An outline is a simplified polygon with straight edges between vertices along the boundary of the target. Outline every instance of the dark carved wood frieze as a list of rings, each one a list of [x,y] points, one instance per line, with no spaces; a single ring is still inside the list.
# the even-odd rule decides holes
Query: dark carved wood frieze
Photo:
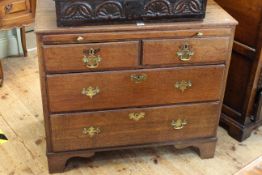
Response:
[[[136,20],[142,20],[163,19],[173,19],[178,20],[185,19],[201,19],[205,16],[205,12],[206,0],[55,0],[56,2],[57,13],[58,21],[58,25],[61,26],[66,25],[64,26],[83,25],[88,23],[97,22],[102,22],[106,23],[111,22],[122,22]]]
[[[93,12],[92,8],[88,3],[72,2],[67,2],[63,7],[61,14],[62,14],[64,19],[91,19],[93,16]]]
[[[174,4],[173,13],[178,14],[184,14],[189,13],[187,14],[197,13],[201,12],[202,6],[201,1],[197,0],[179,0]]]

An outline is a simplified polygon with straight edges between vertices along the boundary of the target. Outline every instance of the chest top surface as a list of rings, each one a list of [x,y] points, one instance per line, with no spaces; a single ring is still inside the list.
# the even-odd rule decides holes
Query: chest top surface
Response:
[[[107,32],[128,31],[157,30],[161,31],[166,30],[177,30],[182,29],[201,28],[220,27],[236,25],[237,21],[212,0],[208,0],[206,15],[205,19],[201,21],[183,22],[164,22],[146,23],[143,25],[138,25],[134,23],[132,24],[126,24],[104,25],[97,25],[78,27],[57,27],[56,20],[55,3],[51,0],[38,0],[38,3],[36,13],[36,20],[35,29],[36,33],[58,33],[56,34],[63,33],[94,32]]]

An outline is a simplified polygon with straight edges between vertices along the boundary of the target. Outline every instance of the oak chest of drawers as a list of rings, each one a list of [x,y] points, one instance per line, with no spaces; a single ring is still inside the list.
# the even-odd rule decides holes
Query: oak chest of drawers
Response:
[[[160,145],[174,145],[178,148],[190,146],[198,148],[201,158],[210,158],[214,156],[216,141],[216,133],[229,65],[235,26],[238,23],[211,0],[207,8],[207,16],[202,22],[195,22],[136,24],[113,25],[69,28],[57,28],[56,24],[54,2],[50,1],[39,1],[36,20],[36,28],[38,43],[39,61],[47,145],[47,154],[50,172],[58,172],[62,171],[67,160],[72,157],[90,157],[96,152],[102,151]]]

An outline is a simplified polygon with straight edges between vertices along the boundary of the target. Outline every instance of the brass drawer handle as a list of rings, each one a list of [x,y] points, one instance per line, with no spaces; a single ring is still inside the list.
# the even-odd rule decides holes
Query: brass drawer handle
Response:
[[[193,84],[192,83],[190,80],[188,81],[183,80],[181,81],[176,82],[175,87],[183,92],[187,89],[191,87],[192,87]]]
[[[171,123],[171,127],[172,125],[173,129],[178,130],[182,129],[188,124],[186,120],[184,119],[179,119],[177,120],[173,120]]]
[[[194,51],[192,51],[192,47],[187,43],[186,43],[181,46],[180,47],[179,51],[177,51],[177,55],[181,61],[190,61],[191,57],[194,55]]]
[[[92,138],[93,137],[101,132],[100,128],[92,126],[91,127],[87,127],[83,128],[83,129],[82,133],[85,135],[87,135]]]
[[[7,4],[5,7],[5,12],[6,14],[11,12],[13,8],[13,4]]]
[[[147,75],[145,74],[134,74],[132,75],[131,76],[131,80],[136,83],[140,83],[146,80],[147,80]]]
[[[205,35],[204,34],[203,32],[197,32],[196,35],[197,37],[201,37]]]
[[[100,92],[100,89],[97,87],[94,88],[90,86],[87,88],[83,88],[82,93],[82,94],[87,96],[91,98],[90,99],[94,98],[92,97],[96,95]]]
[[[99,64],[102,60],[102,59],[99,55],[95,55],[101,50],[99,49],[89,48],[91,49],[85,50],[84,51],[84,56],[82,60],[86,67],[90,68],[91,69],[97,68],[99,65]]]
[[[140,112],[138,113],[130,113],[129,116],[130,121],[131,120],[138,121],[144,118],[145,118],[145,112]]]

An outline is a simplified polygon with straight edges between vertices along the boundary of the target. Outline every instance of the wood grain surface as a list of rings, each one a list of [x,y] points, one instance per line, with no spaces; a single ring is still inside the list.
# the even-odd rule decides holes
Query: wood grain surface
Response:
[[[204,103],[202,104],[197,104],[183,105],[148,108],[130,109],[124,110],[106,111],[74,114],[56,115],[52,115],[51,118],[52,145],[54,152],[74,150],[102,148],[117,146],[166,142],[179,141],[198,138],[203,138],[214,137],[216,133],[216,127],[219,117],[217,114],[219,109],[219,103]],[[89,127],[99,128],[100,132],[92,137],[83,133],[83,129]],[[187,124],[181,129],[175,129],[172,126],[172,121],[176,121],[179,119],[186,120]],[[140,113],[144,113],[144,117],[138,121],[129,119],[129,114],[134,113]]]
[[[236,28],[236,32],[231,63],[226,90],[221,123],[228,131],[230,135],[240,141],[242,141],[251,135],[252,130],[262,124],[262,120],[259,116],[258,111],[257,97],[259,89],[261,89],[261,83],[258,82],[261,80],[262,56],[262,0],[254,0],[250,3],[245,0],[216,0],[225,10],[239,21],[239,24]]]
[[[43,46],[44,58],[47,72],[61,72],[84,71],[94,71],[113,68],[133,68],[138,66],[139,62],[139,57],[140,45],[139,41],[129,41],[127,42],[113,42],[101,43],[85,44],[81,45],[77,44],[73,45],[61,45]],[[95,56],[99,56],[101,59],[97,68],[88,68],[83,62],[84,54],[87,58],[89,55],[88,53],[89,49],[93,49],[98,50]]]
[[[4,0],[0,1],[0,18],[1,18],[0,22],[0,26],[2,29],[6,29],[15,27],[19,27],[30,24],[31,23],[34,21],[35,12],[36,4],[36,0]]]
[[[214,38],[210,37],[201,39],[197,38],[191,39],[192,38],[178,39],[172,39],[166,40],[168,39],[154,40],[143,40],[143,65],[152,65],[181,64],[204,63],[211,63],[222,62],[227,59],[227,51],[229,46],[230,38],[228,37]],[[188,45],[189,50],[193,52],[193,54],[188,61],[181,61],[177,55],[177,53],[183,49],[181,49],[184,45]]]
[[[77,74],[55,75],[49,75],[47,78],[47,84],[49,103],[49,108],[51,112],[64,112],[88,110],[101,109],[108,109],[128,107],[160,105],[180,103],[206,101],[215,101],[220,100],[220,95],[222,90],[224,70],[225,69],[224,65],[219,65],[217,66],[199,66],[191,67],[173,68],[151,69],[146,69],[134,71],[115,71]],[[81,93],[83,89],[88,87],[99,88],[101,92],[91,98]],[[191,81],[193,87],[189,87],[183,92],[175,87],[177,82],[184,81]],[[130,77],[134,75],[142,75],[147,76],[146,80],[140,83],[134,82]]]
[[[216,0],[222,7],[228,11],[228,13],[238,20],[239,24],[237,27],[235,40],[248,46],[255,48],[257,44],[257,37],[259,33],[259,29],[261,25],[262,5],[262,1],[260,0],[253,0],[250,4],[248,1],[244,0]]]
[[[235,174],[236,175],[258,175],[262,174],[262,156],[257,159],[253,161],[245,167]]]

